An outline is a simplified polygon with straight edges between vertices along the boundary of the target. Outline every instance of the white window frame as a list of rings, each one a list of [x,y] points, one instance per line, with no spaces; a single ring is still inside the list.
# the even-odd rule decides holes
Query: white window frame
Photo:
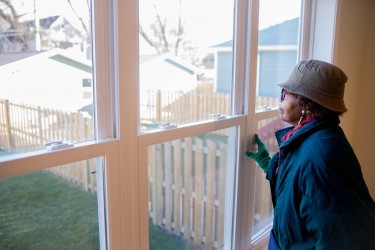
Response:
[[[119,159],[119,143],[116,124],[115,106],[114,95],[116,87],[116,63],[114,53],[116,47],[114,43],[116,39],[115,29],[112,25],[116,23],[113,15],[115,3],[111,1],[106,1],[92,0],[92,11],[94,18],[92,22],[93,32],[93,49],[94,81],[98,83],[95,87],[96,102],[97,106],[95,123],[97,128],[99,128],[96,132],[96,140],[84,142],[75,143],[74,147],[56,151],[51,151],[44,149],[24,153],[5,156],[0,158],[0,178],[2,179],[45,169],[70,163],[99,157],[103,157],[104,161],[99,161],[96,174],[98,180],[103,180],[104,182],[98,181],[98,190],[103,190],[103,192],[98,192],[98,206],[100,249],[117,249],[121,248],[123,240],[122,233],[122,223],[117,219],[122,217],[121,215],[129,212],[127,207],[121,205],[121,192],[118,188],[120,184],[119,168],[120,164]],[[105,168],[100,165],[104,162]],[[107,33],[107,37],[102,35]],[[120,210],[124,208],[125,212]]]
[[[247,100],[255,100],[256,90],[258,13],[259,7],[259,0],[248,1],[244,0],[237,0],[238,12],[236,16],[237,30],[246,31],[236,35],[235,43],[236,65],[246,65],[246,67],[236,67],[235,82],[248,83],[235,85],[234,92],[235,100],[232,108],[234,116],[222,121],[205,121],[192,126],[184,126],[173,131],[144,135],[139,131],[138,116],[138,89],[137,84],[139,79],[138,34],[138,0],[119,1],[115,0],[94,0],[93,9],[95,14],[94,27],[94,62],[96,87],[95,91],[97,110],[96,109],[97,140],[75,144],[73,148],[53,152],[41,150],[0,158],[0,178],[5,178],[64,164],[97,157],[104,157],[106,166],[104,171],[106,192],[99,197],[101,249],[148,249],[147,229],[144,215],[147,211],[147,189],[145,185],[145,178],[147,171],[145,160],[145,148],[149,145],[164,140],[170,140],[190,135],[233,126],[240,126],[239,154],[237,158],[238,166],[237,194],[236,198],[235,225],[233,232],[231,249],[257,249],[265,246],[268,238],[267,231],[252,241],[252,217],[254,194],[248,190],[254,190],[255,168],[249,168],[250,159],[241,154],[250,145],[252,136],[257,130],[256,121],[278,115],[276,110],[255,113],[255,103]],[[342,0],[304,0],[303,26],[305,31],[302,37],[300,58],[313,58],[333,61],[335,57],[334,50],[335,40],[337,36],[335,18]],[[320,21],[322,16],[330,18],[328,24]],[[334,34],[327,39],[326,32]]]

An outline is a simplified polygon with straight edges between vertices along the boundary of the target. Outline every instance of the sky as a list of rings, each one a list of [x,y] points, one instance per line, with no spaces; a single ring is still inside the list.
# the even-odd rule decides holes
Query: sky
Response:
[[[232,39],[233,33],[233,22],[234,0],[181,0],[181,14],[185,29],[186,35],[191,42],[201,47],[207,47],[227,41]],[[298,16],[300,8],[300,0],[260,0],[259,30]],[[155,12],[154,5],[155,3],[161,16],[166,19],[168,25],[176,27],[180,0],[139,0],[140,18],[140,23],[146,30],[155,20]],[[27,18],[33,18],[34,3],[37,7],[39,17],[41,18],[58,14],[63,15],[71,22],[77,24],[78,22],[75,15],[70,8],[66,0],[12,0],[23,12],[28,13]],[[87,16],[86,0],[71,0],[77,12]]]
[[[76,16],[68,4],[68,0],[22,0],[24,1],[16,0],[11,0],[12,3],[17,6],[19,13],[28,13],[23,17],[26,19],[34,19],[34,6],[36,6],[37,14],[40,18],[44,18],[50,16],[59,15],[63,15],[71,22],[77,24],[78,20]],[[81,16],[81,17],[86,16],[86,20],[88,17],[88,11],[86,3],[86,0],[71,0],[72,3],[75,9]]]
[[[233,31],[233,20],[234,0],[182,0],[182,17],[185,23],[186,30],[189,36],[203,46],[217,44],[232,39]],[[300,0],[260,0],[259,30],[295,17],[299,16],[300,12]],[[140,0],[140,13],[141,25],[155,16],[155,11],[152,4],[157,3],[159,12],[164,15],[168,14],[170,20],[177,20],[178,8],[178,0]]]

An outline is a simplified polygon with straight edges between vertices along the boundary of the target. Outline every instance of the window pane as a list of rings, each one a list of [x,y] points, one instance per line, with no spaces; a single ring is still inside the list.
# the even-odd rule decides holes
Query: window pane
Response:
[[[297,62],[298,48],[299,26],[301,4],[301,0],[289,0],[285,1],[271,0],[260,0],[259,21],[258,48],[258,63],[257,86],[257,104],[256,106],[258,110],[265,110],[271,107],[275,107],[279,104],[280,88],[276,85],[286,80]]]
[[[165,123],[182,124],[211,118],[213,114],[230,115],[230,110],[232,83],[232,68],[234,0],[202,0],[178,1],[170,0],[164,1],[140,0],[140,112],[140,118],[143,131]]]
[[[253,237],[260,233],[262,233],[264,229],[268,229],[269,225],[272,224],[273,218],[273,208],[269,183],[265,177],[265,173],[257,166],[256,170],[255,199],[253,229]],[[271,157],[280,150],[279,149],[274,132],[279,129],[290,126],[288,123],[284,122],[278,118],[270,118],[258,122],[258,134],[260,138],[264,143],[266,147],[269,152]],[[254,160],[253,162],[255,165],[256,163]]]
[[[234,184],[236,162],[231,156],[235,155],[235,146],[230,143],[231,133],[235,134],[237,129],[232,128],[214,132],[153,145],[148,147],[149,185],[149,205],[150,249],[225,249],[231,246],[231,236],[233,220],[233,199],[235,192]]]
[[[69,1],[64,0],[52,1],[43,0],[33,1],[21,1],[11,0],[0,3],[0,12],[2,16],[0,20],[0,73],[1,77],[0,86],[0,148],[12,153],[43,148],[45,143],[56,141],[76,142],[94,139],[93,98],[93,88],[91,50],[90,13],[89,2],[85,0]]]
[[[97,158],[85,161],[77,162],[40,171],[0,180],[0,249],[100,249],[99,238],[98,211],[96,189],[96,162]]]

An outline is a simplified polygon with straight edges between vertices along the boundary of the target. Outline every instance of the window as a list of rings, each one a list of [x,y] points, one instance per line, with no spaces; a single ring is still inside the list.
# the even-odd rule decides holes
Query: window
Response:
[[[91,81],[92,83],[91,79],[82,79],[82,87],[86,87],[87,88],[92,87],[92,85]]]
[[[139,47],[139,54],[140,120],[143,130],[149,130],[166,123],[171,123],[178,125],[210,119],[215,115],[221,115],[226,116],[231,115],[231,107],[233,51],[233,36],[234,10],[235,1],[231,0],[211,1],[162,1],[140,0],[139,19],[140,30]]]
[[[69,248],[73,249],[80,248],[100,249],[98,211],[96,168],[96,164],[101,158],[81,161],[45,169],[0,180],[0,188],[2,192],[0,196],[1,208],[1,225],[0,246],[5,249],[21,249],[25,248],[38,249]]]
[[[2,137],[6,143],[0,146],[2,151],[12,154],[44,148],[45,144],[57,141],[63,141],[69,143],[80,142],[94,139],[95,133],[93,112],[84,114],[82,110],[89,109],[93,106],[93,87],[91,83],[93,77],[92,73],[91,46],[92,36],[90,28],[90,1],[77,1],[69,6],[68,1],[52,6],[46,1],[24,4],[18,1],[10,1],[0,5],[0,10],[5,16],[0,21],[3,30],[0,44],[1,62],[0,73],[3,79],[0,84],[2,90],[0,94],[0,104],[2,113],[1,120]],[[66,23],[70,28],[56,30],[52,27],[64,27],[61,22]]]
[[[58,31],[44,30],[48,36],[40,36],[40,43],[31,43],[29,48],[47,50],[48,54],[40,53],[31,58],[50,61],[42,73],[37,64],[13,57],[13,62],[0,66],[9,75],[18,75],[19,84],[33,76],[33,84],[38,84],[39,76],[43,81],[57,64],[64,69],[56,80],[68,85],[72,83],[69,72],[79,75],[76,92],[64,95],[65,88],[49,90],[56,92],[39,91],[47,98],[58,92],[63,110],[80,103],[79,112],[92,120],[81,123],[79,132],[75,132],[64,119],[64,128],[52,131],[66,114],[55,113],[48,108],[41,116],[37,116],[38,108],[42,103],[21,111],[20,106],[1,103],[0,126],[1,151],[0,160],[0,188],[6,188],[1,184],[36,176],[38,180],[47,181],[46,175],[50,176],[52,168],[62,169],[77,163],[85,174],[80,174],[76,167],[74,175],[90,179],[95,176],[96,193],[93,200],[97,213],[86,217],[97,222],[98,229],[92,230],[95,235],[95,247],[102,249],[155,249],[158,245],[202,247],[221,249],[245,249],[260,248],[265,245],[272,220],[272,208],[264,175],[252,160],[245,157],[243,153],[250,146],[252,135],[260,131],[262,138],[268,138],[267,144],[274,153],[277,149],[269,131],[285,126],[277,121],[277,96],[273,86],[284,77],[292,61],[307,55],[319,55],[319,46],[316,42],[311,53],[309,45],[317,33],[309,30],[308,21],[314,22],[315,16],[305,14],[320,10],[312,7],[316,1],[294,1],[291,6],[304,10],[294,15],[263,26],[262,18],[269,9],[277,5],[278,1],[239,0],[167,1],[131,0],[127,1],[93,0],[89,9],[91,19],[85,28],[92,27],[91,36],[84,45],[78,31],[60,18],[56,24],[64,23],[64,29]],[[263,39],[268,28],[285,23],[295,31],[296,17],[298,22],[297,44],[277,46],[267,44]],[[22,50],[24,44],[1,38],[1,50]],[[41,21],[41,12],[32,12],[30,30],[37,34],[36,15]],[[180,34],[189,35],[189,40],[165,44],[163,34],[176,41]],[[164,45],[149,50],[148,36],[153,41]],[[77,60],[75,52],[86,51],[84,57],[88,60]],[[87,89],[92,90],[92,98],[83,98]],[[18,114],[13,124],[8,118],[14,113]],[[329,18],[332,18],[336,4],[332,4]],[[11,145],[19,145],[18,149],[9,153]],[[274,59],[280,67],[269,67]],[[49,48],[52,40],[59,49]],[[23,95],[22,91],[14,91],[15,97]],[[19,101],[33,100],[24,95]],[[72,121],[79,121],[80,117],[72,115]],[[70,35],[65,39],[62,33],[68,31]],[[44,135],[36,139],[28,139],[36,135]],[[12,68],[17,61],[22,66]],[[88,137],[81,131],[91,131]],[[73,55],[64,53],[71,49]],[[56,50],[65,55],[55,55]],[[45,148],[47,142],[55,142]],[[7,8],[0,4],[0,10]],[[15,35],[10,29],[8,35]],[[9,128],[14,132],[10,137]],[[8,76],[9,81],[16,79]]]
[[[113,63],[113,38],[112,34],[106,39],[98,39],[95,32],[110,31],[113,23],[107,20],[111,13],[108,7],[113,5],[107,1],[105,9],[98,1],[56,1],[52,4],[48,1],[10,1],[0,3],[1,16],[6,18],[0,18],[1,28],[0,48],[1,58],[0,70],[2,75],[0,101],[0,164],[1,192],[9,194],[8,188],[18,190],[18,195],[11,191],[11,196],[1,195],[2,204],[8,204],[1,213],[10,215],[1,224],[0,248],[22,248],[26,246],[37,248],[56,248],[71,244],[71,248],[75,248],[82,244],[82,248],[105,249],[110,246],[120,245],[112,233],[121,229],[108,214],[120,214],[118,205],[106,201],[118,199],[119,192],[117,188],[113,189],[118,170],[116,150],[117,146],[115,128],[115,123],[110,127],[105,125],[114,111],[105,107],[114,107],[114,99],[108,88],[115,83],[107,73]],[[85,99],[86,90],[96,95]],[[83,87],[82,79],[87,79],[88,86]],[[101,53],[108,56],[104,59],[100,58]],[[93,107],[98,104],[99,109]]]
[[[255,116],[257,123],[256,130],[260,137],[264,142],[271,156],[278,152],[278,146],[273,132],[289,125],[278,118],[274,111],[277,109],[280,101],[280,89],[277,84],[286,80],[289,76],[299,59],[299,44],[301,1],[297,0],[280,1],[274,0],[263,0],[259,2],[259,17],[258,40],[256,91],[256,112],[259,114]],[[263,234],[265,230],[269,230],[273,219],[273,209],[268,181],[265,178],[265,174],[258,167],[255,174],[254,203],[254,211],[252,227],[252,240],[255,241],[257,237]],[[267,115],[270,117],[265,119],[263,115]],[[256,118],[263,114],[261,119]]]
[[[149,227],[149,249],[171,248],[178,249],[185,249],[187,245],[194,249],[198,249],[203,246],[207,248],[224,248],[231,245],[231,238],[226,235],[232,231],[233,209],[235,189],[233,180],[236,170],[236,159],[229,155],[235,153],[229,140],[231,134],[236,134],[236,127],[174,140],[152,145],[147,147],[148,181]],[[159,241],[165,239],[164,243]]]
[[[142,201],[141,206],[148,206],[148,211],[142,209],[140,216],[150,222],[142,226],[141,237],[148,239],[149,249],[160,249],[160,237],[168,237],[165,248],[181,248],[189,245],[194,249],[201,248],[232,248],[236,205],[235,201],[238,169],[239,131],[244,128],[244,117],[242,112],[232,110],[234,87],[237,83],[233,76],[234,60],[243,60],[236,57],[234,48],[235,14],[235,0],[211,1],[155,1],[141,0],[139,14],[140,32],[139,45],[140,49],[139,62],[139,121],[140,127],[139,152],[148,156],[139,159],[140,168],[144,168],[148,181],[144,182],[145,176],[140,176],[143,186],[148,186],[147,198]],[[243,117],[235,119],[235,114]]]

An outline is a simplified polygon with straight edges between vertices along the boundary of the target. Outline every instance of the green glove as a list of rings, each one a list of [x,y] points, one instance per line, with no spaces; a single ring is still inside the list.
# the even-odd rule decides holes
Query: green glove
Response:
[[[255,135],[255,142],[257,143],[258,147],[258,152],[254,153],[249,151],[246,151],[245,154],[249,157],[255,160],[264,172],[267,173],[268,169],[268,164],[271,159],[269,153],[264,144],[260,139],[256,133]]]

